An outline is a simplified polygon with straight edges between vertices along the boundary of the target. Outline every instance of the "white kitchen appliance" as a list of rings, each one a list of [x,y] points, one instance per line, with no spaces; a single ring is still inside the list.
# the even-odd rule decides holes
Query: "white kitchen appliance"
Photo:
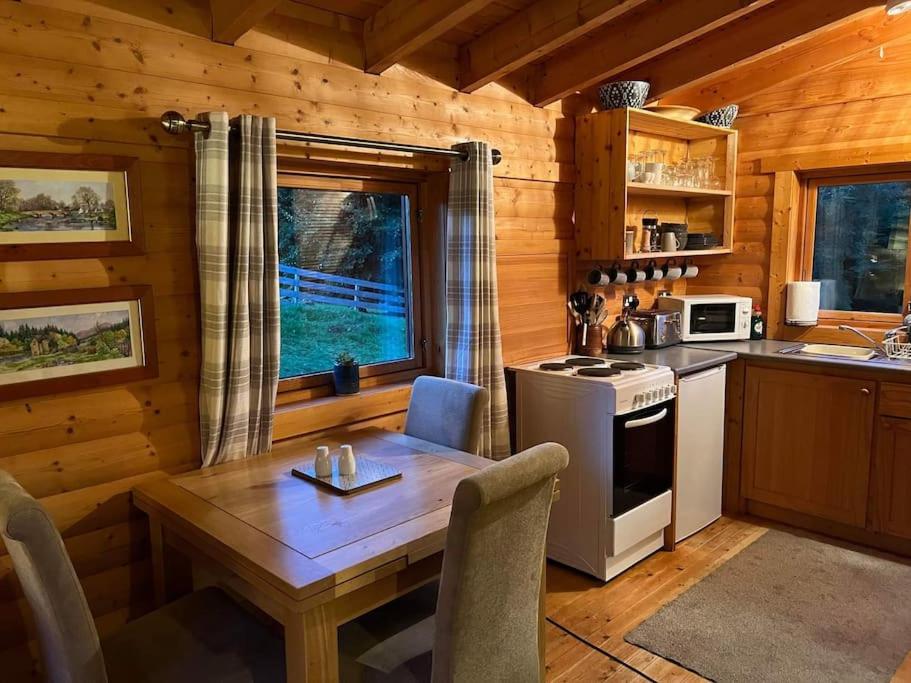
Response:
[[[680,379],[678,383],[677,409],[678,413],[676,478],[674,487],[676,503],[676,540],[679,541],[697,532],[719,518],[722,510],[722,469],[723,465],[726,367],[722,365]]]
[[[670,524],[675,420],[675,386],[671,369],[618,358],[590,358],[569,356],[515,368],[516,378],[516,427],[518,446],[521,450],[545,442],[559,442],[570,451],[569,465],[560,475],[560,496],[552,508],[547,540],[548,557],[606,581],[662,547],[664,529]]]
[[[661,297],[657,299],[659,310],[679,311],[681,318],[681,341],[686,342],[744,340],[749,338],[752,307],[752,298],[722,295],[688,295]]]

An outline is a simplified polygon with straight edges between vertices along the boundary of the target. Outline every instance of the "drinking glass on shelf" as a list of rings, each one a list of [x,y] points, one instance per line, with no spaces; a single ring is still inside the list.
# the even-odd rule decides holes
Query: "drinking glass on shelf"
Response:
[[[713,161],[711,157],[698,157],[694,162],[696,169],[696,186],[704,189],[710,187],[710,181],[711,169],[713,165]]]
[[[678,181],[678,186],[683,187],[693,187],[695,180],[695,169],[692,161],[688,159],[684,159],[679,162],[677,175]]]
[[[639,175],[638,162],[635,156],[629,156],[627,162],[627,180],[631,182],[636,181]]]
[[[659,164],[657,160],[657,150],[651,149],[643,153],[645,158],[644,169],[644,182],[651,184],[658,182],[659,168]]]

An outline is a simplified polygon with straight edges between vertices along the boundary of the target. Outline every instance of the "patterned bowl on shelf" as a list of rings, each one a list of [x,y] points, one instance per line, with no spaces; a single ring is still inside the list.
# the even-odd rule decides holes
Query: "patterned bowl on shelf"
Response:
[[[695,120],[711,125],[724,128],[730,128],[735,120],[739,112],[739,105],[735,104],[731,104],[702,114]]]
[[[598,91],[601,104],[603,110],[608,110],[622,108],[641,108],[645,103],[650,87],[650,83],[643,81],[615,81],[601,86]]]

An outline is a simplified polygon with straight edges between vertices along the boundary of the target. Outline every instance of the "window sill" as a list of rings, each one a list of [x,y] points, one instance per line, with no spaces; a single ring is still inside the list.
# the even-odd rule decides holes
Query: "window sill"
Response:
[[[340,396],[330,396],[281,405],[276,408],[273,438],[275,442],[316,432],[350,426],[370,420],[386,418],[392,423],[398,419],[403,420],[410,398],[413,380],[400,382],[367,388],[357,394]]]

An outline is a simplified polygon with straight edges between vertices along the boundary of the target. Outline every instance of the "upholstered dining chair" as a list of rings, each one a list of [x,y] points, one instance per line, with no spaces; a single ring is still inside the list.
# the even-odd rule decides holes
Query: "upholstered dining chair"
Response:
[[[569,464],[566,448],[553,443],[536,446],[469,476],[459,483],[454,495],[435,612],[424,590],[395,601],[341,628],[342,669],[353,680],[397,682],[431,680],[435,683],[471,683],[478,681],[526,682],[543,680],[539,655],[540,594],[548,523],[556,475]]]
[[[452,380],[430,376],[420,376],[414,382],[406,418],[405,433],[411,436],[459,450],[477,454],[479,447],[483,415],[489,403],[489,391],[485,388]]]
[[[6,472],[0,470],[0,531],[22,589],[33,612],[46,680],[50,683],[169,682],[229,681],[234,683],[285,681],[284,648],[280,632],[277,636],[217,588],[208,588],[191,594],[127,624],[110,637],[100,642],[88,604],[59,532],[45,509]]]

